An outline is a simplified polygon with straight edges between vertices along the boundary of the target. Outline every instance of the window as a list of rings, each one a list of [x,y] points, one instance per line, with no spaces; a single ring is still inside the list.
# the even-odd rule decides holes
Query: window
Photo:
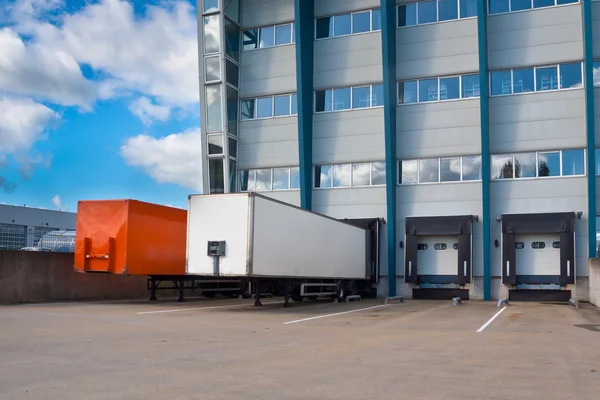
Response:
[[[236,88],[238,88],[239,82],[239,67],[228,59],[226,59],[226,74],[227,82]]]
[[[221,77],[220,64],[220,59],[217,55],[217,57],[205,57],[205,82],[220,81]]]
[[[437,250],[445,250],[447,249],[447,245],[444,243],[437,243],[434,245],[434,249]]]
[[[425,0],[417,2],[397,5],[397,28],[455,20],[462,18],[469,18],[477,16],[477,0]]]
[[[241,119],[243,120],[247,120],[255,118],[255,99],[251,99],[247,100],[242,100],[241,103]]]
[[[281,45],[288,44],[292,43],[292,37],[293,25],[291,24],[284,24],[286,25],[281,25],[276,27],[275,45]]]
[[[211,135],[207,135],[208,151],[208,155],[222,155],[223,153],[223,135],[221,134],[216,134]]]
[[[533,92],[535,89],[534,68],[521,68],[519,69],[514,69],[512,72],[512,85],[513,93],[524,93]]]
[[[316,26],[315,39],[321,39],[330,38],[364,33],[381,30],[381,18],[379,9],[373,9],[371,10],[363,10],[349,13],[320,17],[316,18]]]
[[[496,14],[514,12],[531,9],[550,7],[567,4],[578,3],[578,0],[506,0],[489,0],[489,14]]]
[[[232,159],[229,159],[229,188],[230,192],[234,192],[236,191],[237,183],[236,176],[237,178],[237,161]]]
[[[259,48],[270,48],[270,47],[286,45],[294,43],[294,26],[293,22],[276,25],[272,25],[251,29],[244,30],[242,34],[242,50],[251,50]]]
[[[537,67],[529,67],[510,70],[502,70],[490,72],[491,87],[491,95],[494,96],[533,92],[534,91],[540,91],[561,90],[579,88],[583,87],[583,81],[582,62],[575,62],[573,63],[565,63],[557,65]]]
[[[510,94],[512,91],[512,81],[511,77],[512,75],[510,70],[506,71],[493,71],[490,73],[491,85],[491,96],[495,95]]]
[[[314,166],[315,188],[340,188],[361,187],[385,185],[385,162],[364,162],[360,163],[353,163],[329,165],[318,165]]]
[[[228,140],[228,144],[229,156],[233,158],[237,158],[237,140],[233,138],[229,137]]]
[[[352,87],[343,87],[331,89],[323,89],[315,91],[315,112],[320,112],[339,111],[353,109],[357,109],[383,106],[383,84],[374,84],[368,85]]]
[[[579,62],[574,63],[567,63],[559,64],[560,76],[560,89],[566,89],[579,88],[583,87],[583,74],[582,69],[583,63]]]
[[[260,28],[260,34],[259,47],[262,48],[273,47],[275,43],[275,27],[273,26],[268,26],[270,27],[266,27]]]
[[[229,17],[233,20],[238,23],[240,22],[240,0],[226,0],[225,5],[225,15]]]
[[[292,94],[291,97],[291,115],[297,115],[297,96],[296,94]]]
[[[585,175],[585,151],[582,149],[572,149],[568,150],[553,151],[495,155],[491,157],[492,167],[492,180],[504,179],[537,178],[575,176],[581,176]]]
[[[469,181],[476,181],[481,179],[481,156],[474,156],[463,156],[421,159],[417,160],[403,160],[398,163],[400,170],[398,174],[399,178],[399,184],[434,183],[439,183]]]
[[[417,3],[411,3],[409,4],[404,4],[398,5],[397,12],[397,26],[400,27],[413,26],[417,24]]]
[[[204,13],[219,11],[219,0],[205,0],[204,3]]]
[[[595,152],[595,175],[600,175],[600,149],[596,147]],[[599,226],[600,228],[600,225]]]
[[[296,94],[280,94],[282,95],[277,95],[252,99],[245,99],[241,100],[241,120],[243,121],[258,118],[267,118],[288,116],[297,114]]]
[[[545,247],[545,242],[532,242],[531,247],[534,249],[544,249]]]
[[[459,0],[460,6],[460,18],[464,18],[475,17],[477,16],[477,0]]]
[[[272,190],[272,169],[256,169],[255,172],[256,176],[255,177],[255,191],[268,191]]]
[[[290,189],[296,189],[300,188],[300,180],[299,167],[291,167],[290,170]]]
[[[228,128],[227,130],[229,134],[236,136],[238,135],[238,93],[236,89],[231,87],[227,86],[227,123]]]
[[[207,128],[208,132],[215,132],[223,130],[222,111],[221,84],[217,84],[215,85],[207,85],[205,88],[206,93],[207,121]]]
[[[217,15],[204,16],[204,44],[205,48],[204,53],[206,55],[210,54],[219,53],[221,49],[220,32],[220,21],[218,13]]]
[[[224,181],[224,169],[223,164],[224,160],[221,158],[214,158],[209,160],[209,176],[210,194],[220,193],[224,193],[225,182]]]
[[[593,78],[594,84],[594,86],[600,86],[600,61],[594,61],[593,64],[593,72],[594,80]]]
[[[546,67],[536,68],[536,87],[538,91],[542,91],[555,90],[559,88],[558,81],[558,70],[557,66],[552,66],[550,67]]]
[[[273,190],[289,189],[289,181],[290,173],[289,168],[274,168],[273,171]]]
[[[230,57],[237,62],[241,61],[240,60],[240,27],[228,18],[225,16],[224,21],[226,55]]]
[[[417,6],[417,24],[424,24],[437,22],[437,0],[427,0],[425,1],[420,1]]]
[[[249,50],[258,48],[259,29],[253,29],[249,30],[245,30],[243,33],[243,41],[242,46],[243,44],[243,50]]]
[[[290,114],[290,95],[284,95],[282,96],[275,96],[274,99],[274,116],[289,116]]]
[[[475,74],[473,75],[451,76],[427,78],[416,80],[404,81],[398,82],[398,104],[407,104],[453,100],[464,98],[479,97],[479,75]]]
[[[256,100],[257,118],[267,118],[273,116],[273,97],[263,97]]]
[[[455,20],[459,18],[458,4],[458,0],[438,0],[438,15],[439,21]]]

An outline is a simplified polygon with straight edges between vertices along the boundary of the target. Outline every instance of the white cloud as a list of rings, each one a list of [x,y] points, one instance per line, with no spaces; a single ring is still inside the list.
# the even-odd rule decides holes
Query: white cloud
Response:
[[[202,192],[201,149],[201,135],[199,129],[191,129],[184,132],[160,138],[155,138],[145,135],[141,135],[128,139],[121,149],[121,153],[127,164],[139,168],[149,175],[159,183],[170,183]]]
[[[167,106],[159,106],[154,104],[146,97],[140,97],[131,104],[129,108],[132,113],[140,118],[145,125],[150,125],[154,119],[162,121],[168,120],[170,116],[170,112],[171,108]]]
[[[59,195],[55,195],[52,199],[52,203],[56,208],[58,210],[67,210],[68,207],[62,203],[61,199]]]

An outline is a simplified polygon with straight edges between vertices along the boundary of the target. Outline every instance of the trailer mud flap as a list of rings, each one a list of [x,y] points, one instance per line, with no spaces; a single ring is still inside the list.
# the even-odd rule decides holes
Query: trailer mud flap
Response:
[[[417,284],[418,282],[417,265],[418,255],[417,257],[418,249],[418,236],[408,235],[406,236],[405,253],[405,282]]]

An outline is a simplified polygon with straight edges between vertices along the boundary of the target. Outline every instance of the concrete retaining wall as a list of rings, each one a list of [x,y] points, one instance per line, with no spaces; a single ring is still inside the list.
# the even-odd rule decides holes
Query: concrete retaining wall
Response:
[[[95,274],[84,274],[74,272],[73,253],[30,252],[24,251],[0,251],[0,303],[14,303],[52,301],[84,300],[123,299],[147,298],[146,276],[126,276]]]
[[[588,263],[589,272],[588,285],[588,296],[590,303],[600,307],[600,258],[591,258]]]

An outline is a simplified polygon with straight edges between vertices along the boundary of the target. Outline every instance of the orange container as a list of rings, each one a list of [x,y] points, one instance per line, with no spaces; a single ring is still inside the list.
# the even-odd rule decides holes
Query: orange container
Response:
[[[75,272],[101,272],[115,274],[140,275],[185,275],[187,214],[186,210],[128,199],[122,200],[104,200],[82,201],[78,203],[76,222]]]

